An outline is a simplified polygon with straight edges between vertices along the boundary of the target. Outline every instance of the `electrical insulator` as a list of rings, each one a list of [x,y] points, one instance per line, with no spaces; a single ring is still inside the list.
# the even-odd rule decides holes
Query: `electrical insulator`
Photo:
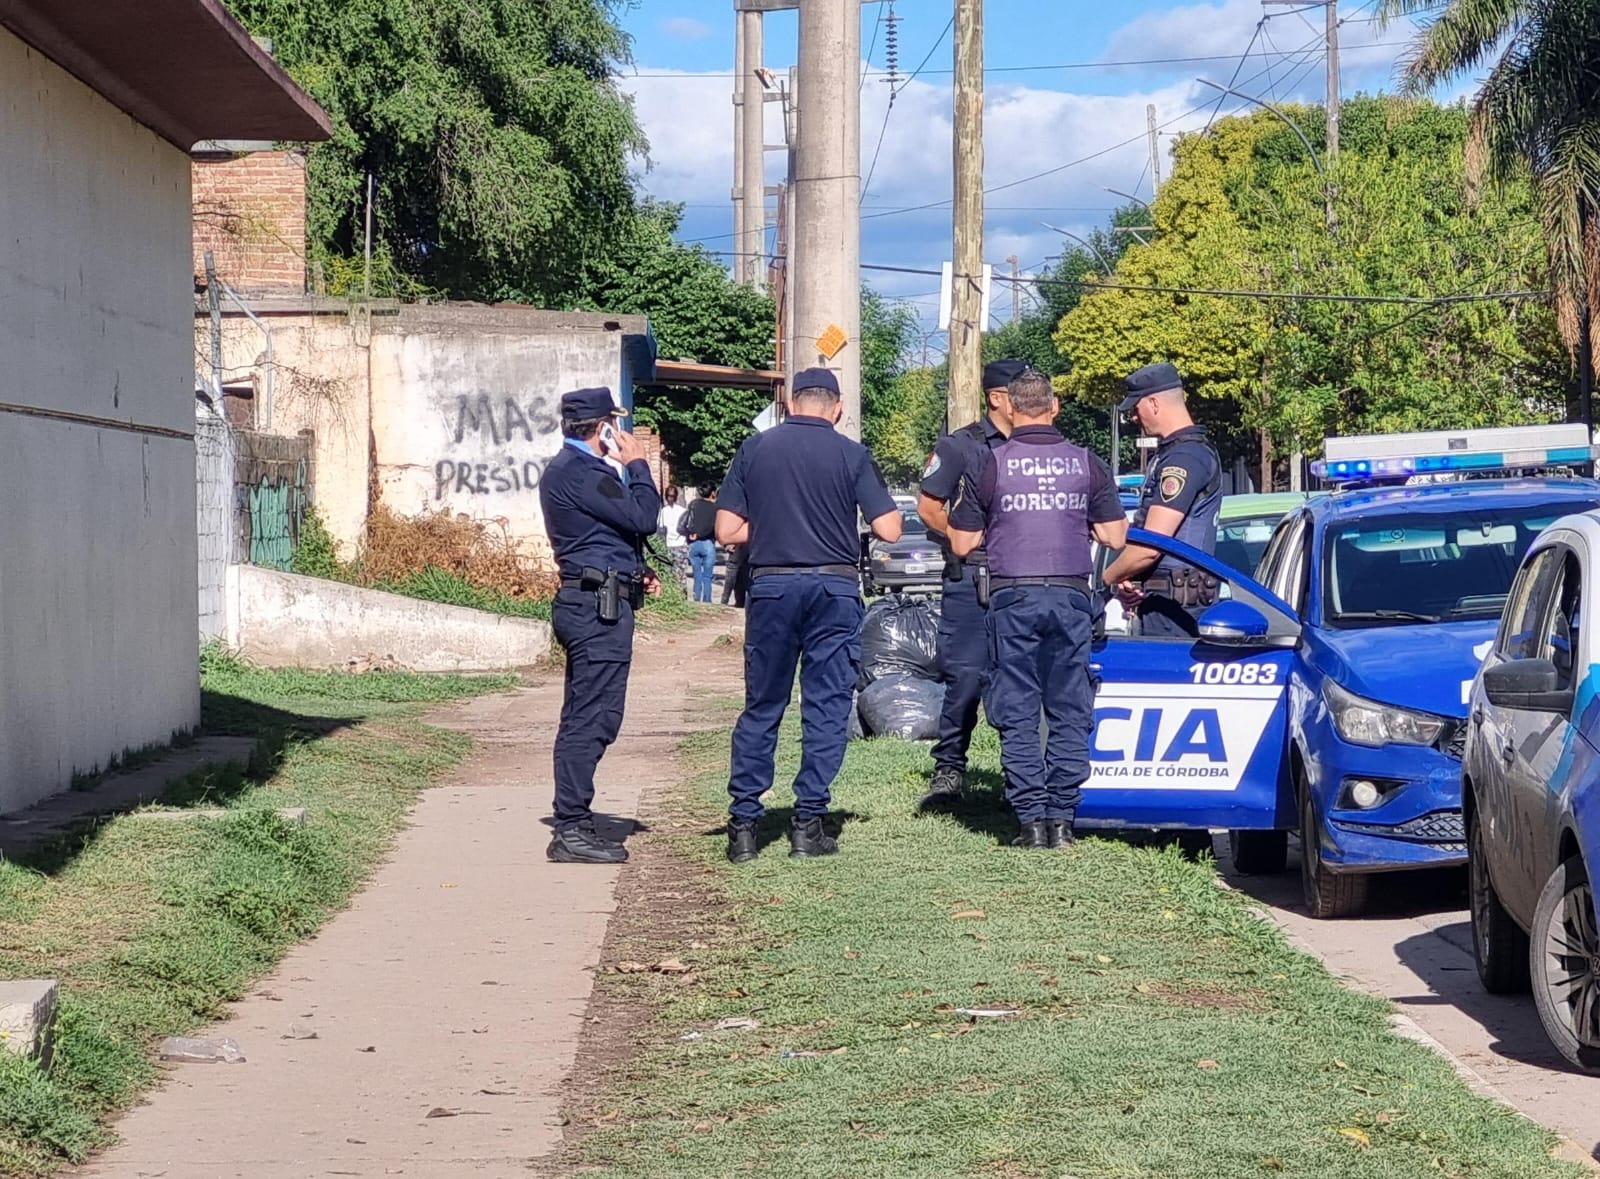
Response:
[[[900,83],[899,68],[898,25],[900,20],[891,3],[885,22],[886,27],[885,38],[885,65],[888,83],[892,89],[897,89]]]

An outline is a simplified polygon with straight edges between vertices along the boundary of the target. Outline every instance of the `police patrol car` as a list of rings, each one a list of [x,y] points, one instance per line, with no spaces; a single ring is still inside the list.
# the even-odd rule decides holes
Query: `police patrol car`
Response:
[[[1477,476],[1591,463],[1596,453],[1583,426],[1549,426],[1328,440],[1317,475],[1350,486],[1297,507],[1277,526],[1253,578],[1170,538],[1136,530],[1128,537],[1210,572],[1223,582],[1224,596],[1202,616],[1200,641],[1112,635],[1097,645],[1092,666],[1100,684],[1081,822],[1085,827],[1228,828],[1235,865],[1249,874],[1284,870],[1290,831],[1300,833],[1306,906],[1317,917],[1351,915],[1363,907],[1374,872],[1465,863],[1460,781],[1467,703],[1474,676],[1489,648],[1517,565],[1535,536],[1558,517],[1600,506],[1600,482],[1567,477],[1481,479]]]

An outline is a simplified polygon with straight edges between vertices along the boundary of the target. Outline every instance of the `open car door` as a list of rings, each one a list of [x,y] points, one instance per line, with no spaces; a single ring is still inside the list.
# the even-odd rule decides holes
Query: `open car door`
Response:
[[[1220,579],[1219,601],[1203,614],[1199,639],[1110,634],[1095,644],[1090,667],[1098,682],[1090,768],[1078,820],[1085,827],[1262,830],[1294,827],[1296,812],[1286,764],[1286,693],[1301,626],[1292,608],[1263,586],[1212,557],[1171,538],[1136,529],[1129,532],[1128,542],[1160,550]]]

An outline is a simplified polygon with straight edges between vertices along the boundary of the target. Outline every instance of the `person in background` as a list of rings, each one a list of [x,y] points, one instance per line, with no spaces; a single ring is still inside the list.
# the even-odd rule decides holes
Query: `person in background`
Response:
[[[749,582],[748,545],[734,545],[729,550],[725,570],[721,602],[725,605],[731,604],[736,608],[744,609]]]
[[[688,508],[679,525],[680,532],[687,540],[688,554],[693,576],[693,601],[708,603],[712,602],[712,588],[716,557],[715,529],[717,488],[711,485],[701,485],[698,497]]]
[[[661,530],[664,534],[667,552],[681,581],[690,575],[687,538],[680,532],[679,525],[687,511],[680,503],[680,491],[676,485],[668,485],[663,493],[664,504],[661,514]]]
[[[761,798],[772,787],[779,728],[793,692],[798,664],[802,699],[802,754],[793,786],[796,800],[790,827],[791,858],[833,855],[838,842],[824,827],[834,779],[843,763],[853,691],[859,673],[863,613],[859,579],[858,510],[877,536],[892,543],[901,536],[902,516],[867,448],[835,430],[843,409],[837,376],[824,368],[809,368],[795,375],[789,396],[789,415],[780,425],[744,441],[721,488],[715,531],[724,544],[747,544],[751,580],[745,626],[745,706],[732,735],[727,857],[736,864],[751,861],[759,854],[756,825],[765,811]]]

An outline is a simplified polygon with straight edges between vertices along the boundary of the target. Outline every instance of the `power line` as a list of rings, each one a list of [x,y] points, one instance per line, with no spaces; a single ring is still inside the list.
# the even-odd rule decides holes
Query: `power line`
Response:
[[[1235,61],[1236,54],[1202,55],[1141,59],[1065,62],[1061,63],[986,67],[985,76],[995,74],[1064,71],[1087,71],[1154,66],[1199,64]],[[732,71],[681,71],[677,72],[640,72],[617,75],[619,79],[683,80],[733,78]],[[1356,52],[1409,47],[1409,42],[1372,42],[1348,47],[1344,52]],[[941,76],[953,74],[951,69],[927,69],[920,67],[911,77],[920,75]],[[1299,55],[1300,50],[1275,50],[1257,55],[1264,58],[1270,56],[1290,57]],[[869,78],[888,77],[888,70],[868,70],[862,75]]]
[[[1069,286],[1085,290],[1118,290],[1144,293],[1177,294],[1209,297],[1251,299],[1261,301],[1322,302],[1422,306],[1442,306],[1460,303],[1542,300],[1552,298],[1550,290],[1520,290],[1477,293],[1456,293],[1433,296],[1388,296],[1339,293],[1318,293],[1200,288],[1068,279],[1038,275],[1017,277],[995,273],[993,280],[1028,284]],[[941,271],[927,269],[862,263],[861,270],[940,276]]]

